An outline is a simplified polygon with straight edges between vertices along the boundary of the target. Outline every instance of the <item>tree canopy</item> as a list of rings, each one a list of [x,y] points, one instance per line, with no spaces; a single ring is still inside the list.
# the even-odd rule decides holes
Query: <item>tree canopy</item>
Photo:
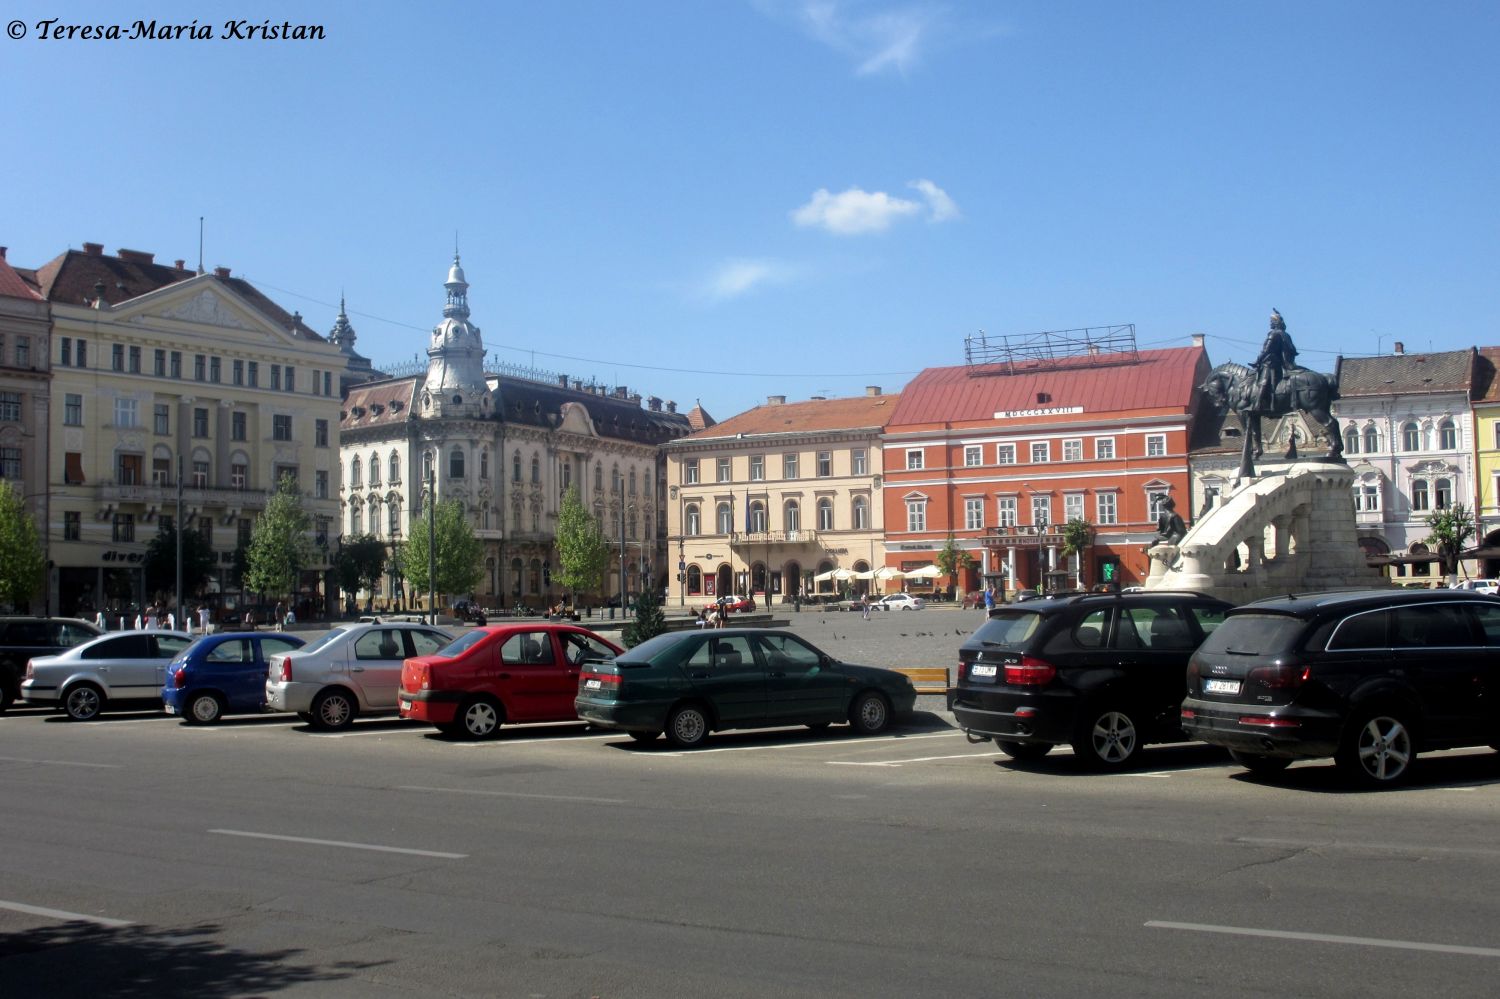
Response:
[[[243,585],[250,591],[278,597],[295,595],[302,568],[310,561],[310,543],[308,535],[312,521],[301,505],[301,495],[295,478],[285,475],[256,521],[250,544],[247,549]]]
[[[1061,535],[1063,540],[1062,555],[1069,556],[1080,554],[1087,549],[1092,542],[1095,527],[1087,520],[1080,518],[1072,518],[1061,528]]]
[[[433,511],[436,559],[436,578],[429,588],[429,557],[428,530],[425,516],[420,522],[414,519],[408,540],[400,547],[399,560],[413,593],[426,593],[430,588],[440,594],[456,595],[472,593],[483,577],[483,547],[470,527],[463,504],[458,500],[447,500],[437,504]]]
[[[958,573],[973,566],[976,562],[969,553],[958,546],[954,537],[951,533],[947,539],[945,546],[939,551],[935,559],[935,564],[945,575],[956,578]]]
[[[333,564],[335,575],[340,589],[351,594],[363,589],[372,590],[377,586],[384,572],[387,561],[386,544],[369,534],[345,538]]]
[[[1457,503],[1428,515],[1426,522],[1432,533],[1424,540],[1436,549],[1444,574],[1450,575],[1456,574],[1461,553],[1470,539],[1475,536],[1476,526],[1471,512],[1464,503]]]
[[[558,553],[558,568],[553,577],[564,589],[575,593],[594,593],[601,590],[609,556],[609,548],[599,521],[584,507],[577,487],[569,487],[562,500],[555,543]]]
[[[176,554],[178,527],[175,521],[167,520],[147,546],[143,564],[146,588],[149,593],[176,593]],[[183,564],[182,584],[184,597],[198,594],[211,577],[218,560],[211,542],[197,529],[187,529],[182,532]]]
[[[0,480],[0,601],[18,608],[29,604],[30,599],[41,590],[45,577],[46,560],[36,523],[25,507],[23,498],[13,489],[8,481]]]

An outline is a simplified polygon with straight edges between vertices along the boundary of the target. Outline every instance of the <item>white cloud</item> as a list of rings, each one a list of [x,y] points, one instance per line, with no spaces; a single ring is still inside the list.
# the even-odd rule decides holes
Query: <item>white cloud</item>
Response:
[[[757,5],[770,16],[789,19],[797,24],[811,37],[854,60],[858,75],[875,75],[890,69],[903,74],[920,62],[924,50],[932,41],[942,22],[942,8],[927,2],[911,3],[904,6],[875,9],[872,3],[846,0],[759,0]]]
[[[710,275],[700,288],[700,296],[715,301],[722,301],[739,297],[762,285],[785,282],[793,276],[793,269],[775,260],[751,259],[733,259],[724,262]]]
[[[903,218],[924,215],[924,204],[915,201],[893,196],[885,192],[868,192],[856,187],[834,195],[826,189],[815,191],[808,203],[792,211],[791,218],[797,226],[821,228],[838,235],[854,235],[887,230],[893,222]],[[920,192],[925,200],[925,214],[929,221],[936,223],[960,217],[957,206],[943,190],[929,180],[916,180],[908,185]]]

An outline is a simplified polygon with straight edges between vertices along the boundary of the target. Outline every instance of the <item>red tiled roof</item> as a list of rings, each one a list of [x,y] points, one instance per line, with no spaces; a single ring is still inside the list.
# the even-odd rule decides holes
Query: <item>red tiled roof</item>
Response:
[[[410,408],[414,400],[415,387],[418,381],[415,376],[401,379],[364,384],[352,387],[341,408],[340,430],[399,424],[411,416]]]
[[[42,300],[42,296],[30,286],[14,268],[9,265],[4,256],[0,254],[0,296],[37,301]]]
[[[715,426],[716,422],[699,403],[694,406],[687,415],[688,424],[694,432]]]
[[[790,403],[761,405],[689,436],[685,440],[700,441],[747,435],[882,428],[901,400],[900,395],[881,395]]]
[[[1205,348],[1195,346],[1138,352],[1136,362],[1112,363],[1088,355],[1008,367],[999,365],[928,368],[904,387],[899,405],[887,424],[887,429],[916,424],[983,422],[993,420],[995,412],[1082,407],[1085,414],[1136,412],[1155,409],[1186,410],[1192,406],[1198,384],[1207,375],[1208,363]]]

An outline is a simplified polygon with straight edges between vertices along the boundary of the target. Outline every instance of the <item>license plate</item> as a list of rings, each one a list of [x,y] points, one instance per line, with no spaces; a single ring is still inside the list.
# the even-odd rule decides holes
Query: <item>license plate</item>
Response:
[[[584,685],[586,689],[600,689],[602,685],[601,681],[597,679],[587,679]]]
[[[1205,693],[1239,695],[1241,688],[1241,682],[1236,680],[1208,679],[1204,682]]]
[[[399,699],[399,709],[407,711],[411,710],[413,705],[412,701],[404,699]]]
[[[974,664],[970,669],[971,676],[978,677],[995,677],[997,674],[997,666],[993,664]]]
[[[164,703],[163,707],[166,714],[173,715],[177,714],[177,708],[173,705]]]

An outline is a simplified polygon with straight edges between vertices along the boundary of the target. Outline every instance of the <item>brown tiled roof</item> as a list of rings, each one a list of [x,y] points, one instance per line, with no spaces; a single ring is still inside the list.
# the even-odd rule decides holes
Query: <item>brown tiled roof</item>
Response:
[[[687,414],[688,423],[692,430],[696,432],[713,426],[717,423],[698,402]]]
[[[881,395],[761,405],[692,434],[687,439],[693,441],[707,441],[742,435],[757,435],[865,429],[878,430],[883,428],[900,401],[901,395]]]
[[[15,269],[8,264],[2,251],[0,254],[0,296],[37,301],[41,300],[41,295],[31,287]]]
[[[902,390],[900,404],[887,427],[948,422],[979,422],[992,420],[995,412],[1082,406],[1085,413],[1131,412],[1155,409],[1187,410],[1193,405],[1197,386],[1207,373],[1206,351],[1201,346],[1140,351],[1133,362],[1114,362],[1110,359],[1084,355],[1008,368],[1000,365],[942,367],[925,369]]]
[[[340,431],[349,431],[362,428],[385,426],[402,423],[410,417],[419,378],[409,377],[399,379],[360,384],[352,388],[341,406]]]
[[[1495,377],[1500,369],[1500,347],[1482,347],[1477,350],[1479,355],[1476,361],[1474,382],[1470,397],[1477,402],[1500,402],[1500,378]]]
[[[1338,390],[1341,397],[1402,394],[1450,391],[1469,391],[1473,383],[1476,351],[1472,348],[1467,350],[1419,354],[1386,355],[1364,358],[1345,358],[1340,361],[1337,372]]]
[[[501,376],[490,380],[499,398],[500,410],[497,414],[506,422],[550,428],[558,426],[562,405],[569,402],[580,404],[586,409],[599,436],[642,443],[659,444],[684,436],[690,429],[689,417],[684,414],[641,408],[637,397],[623,398],[523,379]]]

